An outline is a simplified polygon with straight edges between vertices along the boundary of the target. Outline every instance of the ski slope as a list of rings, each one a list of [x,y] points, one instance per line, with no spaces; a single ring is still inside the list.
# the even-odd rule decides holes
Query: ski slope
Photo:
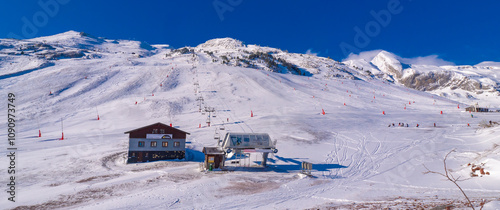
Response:
[[[469,179],[459,183],[477,206],[481,199],[499,202],[500,196],[499,126],[485,128],[479,125],[489,121],[499,121],[500,113],[469,113],[464,110],[466,104],[428,93],[410,89],[382,80],[365,77],[356,80],[324,76],[328,73],[320,70],[308,76],[272,72],[261,69],[224,65],[212,62],[212,57],[201,50],[165,57],[172,49],[151,47],[135,41],[80,38],[75,31],[46,38],[38,38],[32,41],[57,42],[61,49],[85,46],[87,57],[46,60],[32,55],[14,55],[2,54],[0,87],[4,95],[12,91],[16,96],[18,163],[16,204],[1,198],[0,206],[7,208],[23,207],[42,208],[93,209],[153,208],[158,209],[294,209],[335,207],[344,208],[384,208],[428,208],[453,202],[460,207],[465,198],[453,184],[434,174],[423,174],[427,168],[443,173],[442,160],[446,154],[454,149],[447,162],[452,173]],[[203,160],[202,147],[217,145],[213,135],[220,126],[226,127],[221,132],[245,132],[268,133],[277,143],[278,153],[270,158],[269,168],[264,169],[253,166],[222,172],[200,172],[199,166]],[[165,161],[127,165],[128,137],[123,132],[157,122],[161,122],[189,132],[187,161]],[[217,109],[210,128],[205,123],[207,116],[199,112],[198,96],[203,96],[205,105]],[[490,174],[472,178],[469,163],[482,164]],[[313,162],[313,178],[299,174],[301,161]],[[1,141],[2,157],[7,154],[7,141]],[[259,165],[260,157],[251,155],[251,165]],[[0,175],[7,177],[6,167],[0,167]],[[1,158],[1,165],[8,166],[7,158]],[[406,123],[409,127],[399,127],[397,123]],[[7,109],[6,103],[0,103],[2,110]],[[59,140],[63,128],[65,140]],[[490,208],[496,208],[492,201]]]

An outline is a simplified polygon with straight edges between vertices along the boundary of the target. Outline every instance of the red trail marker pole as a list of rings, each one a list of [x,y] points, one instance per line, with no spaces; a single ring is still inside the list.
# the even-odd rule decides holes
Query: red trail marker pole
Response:
[[[61,124],[62,136],[60,140],[64,140],[64,136],[63,127],[63,121],[61,117]]]

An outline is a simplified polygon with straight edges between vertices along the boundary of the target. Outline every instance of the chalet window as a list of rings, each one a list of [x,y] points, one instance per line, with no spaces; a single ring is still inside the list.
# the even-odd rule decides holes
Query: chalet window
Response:
[[[174,142],[174,147],[180,147],[180,142]]]
[[[135,153],[133,152],[131,156],[134,157],[135,157]]]
[[[148,153],[145,153],[145,157],[148,157]]]
[[[165,134],[165,129],[160,129],[160,134]]]
[[[153,129],[152,132],[152,134],[158,134],[158,129]]]
[[[151,147],[156,147],[157,146],[157,142],[156,141],[152,141],[151,143]]]
[[[144,141],[139,141],[138,143],[138,147],[144,147],[145,143]]]
[[[168,147],[168,142],[167,141],[163,141],[162,143],[162,147]]]

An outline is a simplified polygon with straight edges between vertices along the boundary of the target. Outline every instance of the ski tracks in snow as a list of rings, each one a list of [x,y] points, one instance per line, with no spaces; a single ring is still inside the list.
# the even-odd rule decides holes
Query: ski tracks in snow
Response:
[[[381,146],[381,142],[370,134],[371,138],[375,139],[375,141],[368,141],[367,137],[360,132],[356,132],[356,135],[360,138],[357,140],[352,138],[339,132],[334,134],[334,147],[325,160],[326,164],[338,164],[347,168],[331,169],[327,172],[324,172],[323,175],[328,178],[350,178],[350,180],[358,180],[363,179],[376,172],[380,165],[380,158],[378,158]],[[354,179],[353,177],[358,177]]]

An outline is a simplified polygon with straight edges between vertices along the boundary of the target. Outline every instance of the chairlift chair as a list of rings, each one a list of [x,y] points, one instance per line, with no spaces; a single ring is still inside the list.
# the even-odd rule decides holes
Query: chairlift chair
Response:
[[[215,133],[214,136],[214,140],[217,140],[218,143],[220,139],[220,135],[217,133]]]

